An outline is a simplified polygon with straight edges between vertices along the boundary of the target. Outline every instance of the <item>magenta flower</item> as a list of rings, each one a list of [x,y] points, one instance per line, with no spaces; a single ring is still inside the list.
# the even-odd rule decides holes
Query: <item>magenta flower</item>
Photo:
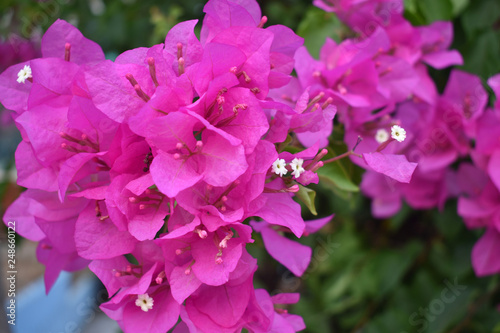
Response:
[[[500,270],[500,261],[498,258],[498,253],[500,241],[498,226],[488,228],[485,233],[475,245],[472,251],[472,265],[476,274],[481,277],[486,275],[497,274]]]
[[[276,304],[293,304],[299,302],[299,294],[278,294],[271,297],[264,289],[257,289],[256,294],[257,300],[269,319],[271,323],[269,331],[284,332],[296,332],[305,329],[305,325],[302,318],[296,315],[288,314],[287,310],[281,309],[275,309],[272,307]],[[267,332],[264,330],[260,330],[256,329],[255,332]]]
[[[438,22],[431,23],[431,25],[417,28],[420,34],[422,53],[422,61],[435,68],[440,69],[454,65],[462,65],[463,61],[462,57],[458,51],[454,50],[447,51],[451,44],[453,37],[453,28],[451,22]]]
[[[90,263],[78,254],[74,237],[76,220],[89,201],[81,198],[71,198],[61,204],[56,193],[50,193],[38,190],[29,189],[20,196],[7,210],[4,217],[4,221],[16,221],[16,232],[31,240],[40,242],[37,249],[37,259],[46,266],[44,277],[47,294],[62,270],[69,271],[75,271],[86,267]]]
[[[477,120],[482,115],[487,103],[488,98],[487,94],[482,85],[480,78],[476,76],[457,70],[452,71],[441,101],[445,105],[444,108],[450,108],[454,109],[454,112],[458,112],[462,118],[462,120],[466,134],[470,137],[476,137],[476,128],[475,128]],[[451,117],[457,118],[457,116],[452,115],[448,115],[448,122],[452,122]]]
[[[172,113],[156,121],[155,125],[160,127],[153,138],[149,139],[153,145],[159,145],[160,150],[151,165],[151,172],[154,180],[161,192],[170,197],[174,197],[181,191],[193,185],[202,180],[213,186],[227,186],[245,172],[248,166],[245,160],[244,150],[241,145],[233,145],[218,133],[207,129],[201,134],[201,140],[197,140],[193,135],[193,130],[197,124],[196,118],[182,113]],[[165,136],[170,136],[170,140],[165,140]]]
[[[144,242],[138,244],[132,254],[139,264],[131,264],[123,257],[117,257],[110,259],[93,261],[90,268],[104,283],[110,295],[114,295],[110,301],[101,305],[101,309],[113,319],[118,321],[124,332],[137,332],[143,329],[153,332],[163,332],[173,327],[177,321],[180,310],[179,304],[174,300],[164,277],[162,252],[154,242]]]
[[[120,231],[110,219],[106,207],[99,201],[90,201],[86,208],[80,214],[76,222],[75,231],[75,238],[76,248],[80,256],[87,259],[106,259],[115,257],[119,255],[130,253],[134,248],[137,241],[128,231]]]
[[[479,187],[480,193],[469,193],[468,196],[461,196],[458,201],[458,213],[464,220],[464,221],[469,228],[494,227],[500,228],[500,193],[496,186],[490,181],[489,182]],[[476,168],[476,172],[480,173]]]

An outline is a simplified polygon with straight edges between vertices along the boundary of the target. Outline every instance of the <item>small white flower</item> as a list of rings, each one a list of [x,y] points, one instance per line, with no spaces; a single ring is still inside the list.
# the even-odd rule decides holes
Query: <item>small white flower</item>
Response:
[[[406,131],[401,127],[397,125],[393,125],[391,129],[391,137],[399,142],[403,142],[405,140],[406,136]]]
[[[305,172],[305,168],[304,170],[303,165],[304,160],[299,158],[294,158],[290,164],[291,167],[293,171],[292,172],[292,173],[295,178],[299,178],[302,173]]]
[[[146,293],[147,294],[138,295],[136,302],[135,300],[135,305],[141,308],[142,311],[147,312],[153,308],[153,304],[154,300]]]
[[[378,129],[376,134],[375,136],[375,140],[380,144],[386,142],[389,138],[389,134],[387,130],[383,129]]]
[[[22,83],[24,84],[27,79],[32,78],[32,71],[30,66],[26,65],[25,65],[23,69],[21,69],[18,73],[18,77],[17,81],[18,83]]]
[[[273,163],[272,168],[273,172],[281,176],[286,175],[288,171],[286,168],[286,163],[284,159],[279,159],[279,158]]]

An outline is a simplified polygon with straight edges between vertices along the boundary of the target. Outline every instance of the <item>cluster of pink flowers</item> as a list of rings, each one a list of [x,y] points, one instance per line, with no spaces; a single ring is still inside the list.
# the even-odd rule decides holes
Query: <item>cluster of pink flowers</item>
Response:
[[[500,101],[496,102],[493,108],[487,108],[488,96],[479,77],[459,70],[452,71],[444,92],[440,95],[425,65],[438,69],[463,63],[458,51],[448,49],[452,41],[453,29],[450,22],[436,22],[428,26],[414,27],[402,16],[403,4],[401,0],[356,1],[318,0],[314,3],[321,8],[334,12],[362,38],[354,40],[347,39],[340,44],[328,40],[322,48],[320,61],[313,60],[304,49],[298,49],[296,69],[302,86],[312,86],[316,95],[322,93],[333,98],[339,112],[339,119],[345,126],[345,142],[351,147],[356,146],[358,135],[364,139],[356,148],[358,154],[386,148],[383,142],[388,136],[388,128],[396,123],[406,129],[407,137],[403,144],[388,146],[386,150],[403,155],[411,162],[418,163],[410,183],[399,183],[382,174],[368,161],[351,156],[353,162],[367,169],[361,184],[362,192],[372,199],[372,213],[375,217],[386,218],[394,215],[401,209],[403,199],[414,209],[442,208],[448,199],[458,199],[458,212],[469,228],[487,227],[487,231],[473,249],[472,263],[477,276],[500,273],[500,261],[497,254],[500,250],[500,112]],[[500,76],[496,75],[487,82],[500,99]]]
[[[493,108],[487,108],[483,110],[486,102],[481,100],[481,104],[475,105],[473,110],[479,114],[471,124],[476,132],[473,137],[475,144],[470,150],[469,154],[472,159],[472,163],[466,161],[461,163],[455,175],[456,193],[459,197],[458,202],[458,212],[469,228],[486,228],[486,232],[476,244],[472,252],[472,264],[477,275],[482,276],[500,273],[500,260],[498,256],[500,249],[500,124],[500,75],[496,75],[488,80],[488,84],[493,90],[496,96],[496,101]],[[476,91],[484,92],[475,86]],[[459,84],[463,85],[465,81],[461,80]]]
[[[425,209],[443,205],[450,194],[446,184],[451,165],[460,157],[468,154],[468,139],[475,135],[473,123],[480,115],[487,98],[479,79],[459,71],[454,71],[443,96],[439,96],[435,85],[428,73],[427,64],[437,69],[463,63],[458,51],[447,50],[452,40],[452,25],[448,22],[436,22],[429,26],[413,27],[402,15],[403,4],[401,0],[349,1],[317,2],[321,7],[335,11],[354,31],[358,31],[362,37],[357,39],[347,39],[338,44],[328,39],[321,50],[320,60],[313,59],[304,47],[297,52],[297,69],[300,86],[310,86],[315,95],[322,94],[331,98],[338,109],[339,120],[345,127],[345,142],[351,148],[356,146],[356,152],[363,155],[363,160],[351,155],[352,161],[366,169],[361,186],[364,193],[373,199],[372,212],[375,217],[384,218],[396,214],[401,207],[403,198],[412,208]],[[411,165],[418,164],[411,182],[399,183],[378,172],[378,166],[366,155],[373,151],[384,152],[391,160],[394,153],[400,160],[404,155]],[[396,145],[386,145],[390,129],[394,125],[405,128],[403,143]],[[400,168],[410,166],[393,161]],[[364,140],[358,144],[358,137]]]
[[[102,49],[65,21],[57,20],[42,37],[42,57],[9,67],[0,77],[0,102],[11,111],[23,138],[16,152],[18,183],[28,189],[6,212],[4,221],[16,221],[19,235],[38,242],[37,257],[46,266],[45,283],[48,291],[62,270],[74,271],[88,266],[103,282],[111,298],[100,307],[127,332],[164,332],[175,326],[179,332],[232,332],[245,328],[253,332],[294,332],[305,328],[302,318],[273,305],[297,303],[299,294],[279,294],[271,297],[265,290],[255,290],[252,283],[257,261],[245,251],[253,230],[261,233],[266,248],[272,256],[297,275],[303,274],[311,259],[311,249],[284,236],[287,232],[298,237],[318,231],[332,216],[305,223],[301,216],[301,207],[292,198],[300,188],[318,180],[316,172],[323,164],[320,160],[327,152],[319,147],[331,132],[335,108],[329,101],[320,105],[305,93],[295,109],[269,97],[269,91],[288,84],[294,65],[294,54],[304,41],[283,25],[264,28],[266,21],[255,1],[210,0],[206,5],[200,41],[193,32],[197,21],[182,22],[170,30],[163,44],[126,51],[113,62],[105,59]],[[293,154],[283,150],[287,137],[294,132],[313,143]],[[259,221],[243,223],[257,216]]]

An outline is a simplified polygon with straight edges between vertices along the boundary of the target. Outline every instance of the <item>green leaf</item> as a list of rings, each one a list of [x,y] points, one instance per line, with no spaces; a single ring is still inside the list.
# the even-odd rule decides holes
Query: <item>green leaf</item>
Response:
[[[417,0],[404,0],[404,10],[414,15],[416,15],[418,10],[417,5]]]
[[[407,244],[404,248],[397,251],[388,251],[379,255],[379,259],[377,267],[377,272],[380,279],[380,288],[376,297],[383,297],[389,292],[396,289],[404,275],[411,266],[413,262],[421,252],[424,246],[421,243],[415,241]]]
[[[347,192],[359,192],[359,187],[353,183],[350,177],[345,169],[339,161],[337,161],[325,165],[318,170],[318,175],[320,180],[324,185],[336,187]]]
[[[326,38],[329,37],[337,41],[340,41],[347,30],[333,13],[328,13],[323,10],[316,7],[310,7],[304,15],[304,18],[301,22],[298,28],[297,34],[305,39],[305,45],[306,47],[313,57],[318,58],[320,50],[325,41]]]
[[[296,196],[299,200],[303,202],[313,215],[317,215],[317,212],[315,206],[315,201],[316,193],[315,191],[305,187],[301,185],[299,185],[299,190],[296,194]]]
[[[425,18],[427,23],[431,23],[435,21],[442,20],[451,20],[452,16],[453,8],[452,4],[450,0],[418,0],[418,8]]]
[[[500,17],[500,3],[496,0],[491,0],[487,1],[480,1],[474,2],[473,6],[469,6],[467,10],[463,15],[461,20],[463,28],[466,33],[469,40],[472,40],[476,38],[478,33],[482,32],[491,31],[495,23]]]
[[[456,223],[460,219],[457,213],[457,208],[456,204],[449,203],[445,206],[444,210],[433,210],[433,218],[434,222],[439,230],[447,239],[452,240],[456,238],[464,227],[462,223]]]
[[[426,24],[425,19],[419,11],[418,8],[417,4],[418,0],[404,0],[404,15],[412,24],[413,25],[421,25]]]
[[[470,287],[463,291],[459,291],[458,294],[454,300],[450,302],[444,302],[442,294],[443,291],[449,289],[447,285],[443,284],[441,293],[436,295],[436,297],[429,302],[428,306],[434,320],[429,322],[429,326],[427,332],[450,332],[449,328],[460,322],[465,317],[467,310],[471,305],[468,301],[472,291]],[[454,279],[450,279],[449,283],[453,284]],[[459,281],[458,280],[458,284],[464,284]],[[453,295],[451,291],[448,292]]]
[[[500,71],[500,31],[489,30],[479,35],[472,41],[460,50],[462,52],[464,59],[464,63],[463,70],[472,72],[484,78],[487,78]]]
[[[398,307],[394,307],[389,309],[381,314],[371,319],[363,333],[378,333],[395,332],[406,333],[401,331],[403,328],[407,328],[408,324],[408,314],[404,311]],[[418,330],[410,330],[412,331],[419,332]]]
[[[470,0],[451,0],[453,10],[452,12],[454,17],[455,17],[462,13],[470,3]]]
[[[412,209],[405,203],[403,203],[401,208],[397,214],[390,219],[389,220],[388,229],[392,231],[395,231],[400,229],[406,221],[408,221],[409,217],[412,212]]]

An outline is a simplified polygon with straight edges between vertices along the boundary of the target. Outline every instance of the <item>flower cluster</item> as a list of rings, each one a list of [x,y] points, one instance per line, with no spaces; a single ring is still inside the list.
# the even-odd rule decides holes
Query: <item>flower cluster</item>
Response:
[[[74,271],[88,266],[105,285],[111,298],[100,307],[127,332],[164,332],[176,326],[193,332],[233,332],[245,328],[253,332],[294,332],[304,328],[303,319],[273,305],[298,302],[298,294],[279,294],[271,297],[266,291],[253,289],[253,276],[258,264],[245,249],[252,241],[252,231],[260,232],[268,253],[296,275],[302,275],[310,262],[312,249],[290,239],[285,234],[300,236],[318,231],[332,216],[305,223],[301,216],[300,204],[292,199],[299,187],[318,182],[317,170],[324,164],[320,160],[328,151],[319,149],[331,131],[336,108],[328,101],[320,104],[305,91],[295,109],[270,97],[269,92],[288,85],[294,65],[294,55],[304,41],[283,25],[264,28],[266,21],[255,1],[238,2],[211,0],[206,5],[200,40],[193,32],[197,21],[182,22],[171,29],[162,44],[130,50],[118,56],[115,61],[106,60],[100,46],[87,39],[69,23],[58,19],[42,38],[42,57],[9,67],[0,77],[0,102],[11,111],[23,138],[16,152],[18,183],[28,189],[6,212],[5,221],[17,220],[19,234],[39,243],[36,257],[46,266],[45,283],[48,291],[62,270]],[[308,142],[306,150],[294,141],[294,153],[286,151],[287,138],[295,135]]]
[[[426,65],[438,69],[462,64],[461,54],[454,50],[448,50],[453,36],[452,24],[448,22],[436,22],[428,26],[414,27],[402,16],[403,2],[399,0],[355,1],[317,0],[315,5],[328,11],[334,11],[344,23],[360,35],[359,39],[347,39],[340,44],[327,40],[321,51],[320,61],[313,60],[303,48],[297,54],[297,71],[301,85],[316,86],[315,93],[333,97],[340,114],[339,120],[345,125],[345,141],[351,147],[357,144],[358,135],[365,139],[356,148],[365,160],[352,157],[353,162],[367,169],[361,184],[362,192],[372,199],[372,214],[382,219],[394,215],[401,209],[403,199],[414,209],[442,208],[449,198],[458,198],[458,212],[469,228],[487,227],[487,230],[472,251],[472,263],[477,276],[500,273],[500,260],[496,254],[500,249],[500,174],[498,167],[500,160],[500,101],[496,102],[493,108],[487,108],[488,96],[479,77],[459,70],[452,70],[443,94],[439,95],[437,88],[428,73]],[[407,137],[403,144],[387,147],[393,152],[404,155],[409,161],[419,163],[409,184],[399,183],[377,171],[364,154],[378,147],[385,149],[384,143],[389,137],[387,130],[392,124],[392,137]],[[487,82],[499,99],[500,95],[500,75],[496,75]],[[401,124],[409,133],[393,127]]]
[[[448,50],[452,39],[452,27],[450,22],[436,22],[429,26],[414,27],[402,16],[403,4],[401,0],[381,0],[377,1],[315,1],[316,5],[326,10],[333,11],[358,34],[359,38],[343,40],[340,44],[328,38],[320,51],[320,60],[313,59],[304,47],[297,50],[295,67],[298,77],[288,85],[276,90],[272,95],[283,102],[300,100],[299,92],[307,88],[309,93],[316,101],[335,104],[339,114],[337,118],[345,130],[345,142],[352,151],[356,148],[356,153],[349,154],[352,161],[366,170],[361,186],[364,193],[373,199],[372,210],[374,216],[382,218],[391,216],[398,212],[404,199],[414,208],[429,208],[443,205],[449,194],[445,185],[450,165],[460,156],[466,156],[469,151],[469,140],[475,133],[473,122],[480,116],[480,106],[485,104],[486,93],[478,87],[479,79],[458,71],[453,72],[449,85],[443,96],[438,96],[437,90],[428,73],[427,64],[438,69],[462,63],[462,59],[458,51]],[[311,138],[297,135],[306,146],[320,137],[322,144],[327,144],[327,136]],[[465,86],[458,85],[459,80],[467,82]],[[470,100],[478,95],[480,100]],[[395,140],[399,144],[389,144]]]
[[[500,170],[498,166],[500,162],[500,75],[497,74],[488,80],[489,85],[496,95],[496,102],[493,107],[484,109],[486,101],[481,99],[479,106],[475,104],[477,95],[472,95],[470,110],[479,114],[471,124],[475,131],[475,144],[470,153],[473,162],[462,161],[454,175],[455,195],[459,195],[458,204],[458,214],[463,217],[468,228],[486,228],[486,231],[474,247],[472,251],[472,265],[477,275],[482,276],[500,273],[500,261],[497,254],[500,249]],[[476,87],[475,92],[484,92]],[[463,85],[463,79],[459,83]]]

